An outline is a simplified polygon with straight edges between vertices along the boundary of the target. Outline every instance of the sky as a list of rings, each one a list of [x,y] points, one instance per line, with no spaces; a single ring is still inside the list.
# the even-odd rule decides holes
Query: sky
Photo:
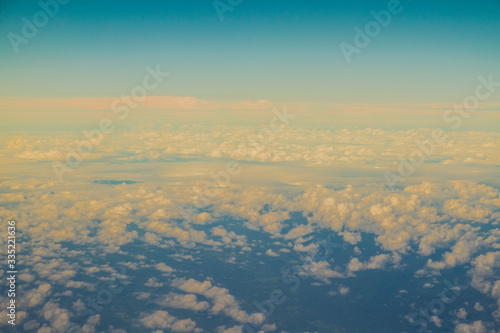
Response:
[[[347,64],[339,46],[343,41],[352,45],[355,34],[354,27],[364,28],[373,18],[369,12],[387,10],[388,1],[244,1],[223,14],[221,21],[212,1],[150,1],[146,3],[131,1],[110,2],[90,1],[72,1],[60,7],[56,15],[27,43],[19,45],[19,53],[15,53],[7,36],[11,32],[19,34],[23,25],[22,16],[31,19],[41,9],[37,2],[3,1],[1,5],[0,41],[1,97],[104,97],[119,96],[142,77],[145,66],[158,64],[171,74],[167,83],[154,91],[157,96],[192,96],[202,99],[222,101],[270,100],[277,103],[336,104],[377,103],[450,103],[462,98],[475,86],[477,76],[493,73],[498,76],[498,59],[500,52],[497,36],[500,31],[500,2],[491,0],[478,2],[462,1],[447,2],[423,1],[401,1],[402,12],[393,15],[389,24],[358,54],[354,54],[351,63]]]

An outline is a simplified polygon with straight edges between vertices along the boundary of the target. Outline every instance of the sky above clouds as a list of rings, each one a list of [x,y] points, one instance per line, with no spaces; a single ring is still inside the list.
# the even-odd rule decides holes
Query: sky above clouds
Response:
[[[500,31],[498,1],[481,2],[457,1],[452,5],[427,1],[400,1],[399,10],[360,53],[351,55],[351,63],[347,63],[340,45],[346,43],[355,46],[356,27],[364,30],[367,24],[374,21],[373,11],[379,13],[388,9],[388,1],[335,2],[329,1],[260,1],[244,2],[223,13],[223,22],[211,1],[152,1],[145,4],[128,1],[104,4],[95,1],[71,2],[59,6],[57,13],[24,44],[13,46],[8,34],[22,36],[23,17],[30,21],[41,8],[36,2],[23,3],[5,2],[1,5],[2,15],[0,33],[7,37],[0,40],[0,112],[4,120],[1,130],[42,130],[83,129],[112,108],[110,101],[131,94],[131,90],[142,83],[148,67],[168,74],[160,84],[147,92],[148,100],[138,105],[136,115],[120,126],[158,121],[183,122],[201,118],[203,122],[233,124],[256,124],[265,121],[258,112],[272,104],[284,105],[303,113],[297,123],[324,127],[328,124],[365,128],[370,127],[402,128],[438,126],[444,109],[461,102],[475,90],[480,76],[498,83],[497,61],[500,51],[496,37]],[[491,124],[498,117],[487,114],[468,120],[462,129],[494,129]],[[476,108],[477,112],[494,110],[500,103],[499,94],[492,94]],[[421,117],[419,111],[435,109],[434,116]],[[40,109],[52,109],[50,113],[32,112]],[[150,98],[164,99],[153,103],[148,102]],[[368,106],[369,112],[356,113]],[[156,109],[153,114],[144,109]]]
[[[2,38],[0,48],[2,75],[0,83],[2,96],[31,97],[106,97],[119,96],[139,80],[146,65],[158,64],[172,75],[167,83],[154,92],[166,96],[187,96],[220,101],[237,101],[266,99],[278,103],[451,103],[473,88],[477,75],[498,74],[497,61],[500,49],[496,37],[500,31],[498,19],[500,8],[498,1],[438,3],[434,1],[401,1],[402,10],[359,55],[354,55],[353,62],[348,67],[339,46],[341,42],[353,43],[355,26],[363,28],[373,18],[369,12],[387,9],[387,1],[363,1],[349,2],[327,1],[245,1],[224,14],[224,22],[220,21],[211,1],[166,1],[103,3],[98,1],[72,2],[61,6],[56,17],[51,19],[28,44],[21,45],[19,54],[14,53],[7,38]],[[22,26],[21,17],[31,18],[40,8],[36,2],[27,3],[3,2],[0,9],[2,13],[1,34],[20,33]]]

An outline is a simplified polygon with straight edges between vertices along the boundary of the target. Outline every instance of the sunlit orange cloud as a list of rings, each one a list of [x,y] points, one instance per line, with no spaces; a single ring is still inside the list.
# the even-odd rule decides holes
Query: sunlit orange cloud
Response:
[[[247,101],[231,104],[230,107],[232,109],[237,109],[241,110],[246,109],[254,109],[252,110],[259,109],[268,109],[273,107],[274,105],[273,103],[267,100],[259,100],[255,102]]]
[[[449,109],[453,109],[455,106],[460,107],[460,103],[454,102],[448,103],[440,103],[418,104],[352,104],[348,105],[338,104],[334,109],[346,114],[390,114],[396,112],[403,114],[424,115],[437,115]],[[496,103],[482,103],[475,111],[497,112],[500,111],[500,104]]]
[[[209,101],[190,96],[148,96],[138,102],[137,108],[155,110],[190,110],[194,111],[215,110],[219,111],[231,110],[235,113],[244,115],[250,112],[255,116],[261,113],[266,114],[271,109],[285,106],[288,110],[311,117],[320,117],[327,116],[344,117],[370,115],[379,117],[388,116],[392,117],[413,115],[420,116],[439,116],[448,109],[453,108],[455,103],[413,104],[340,104],[318,103],[283,103],[277,104],[268,100],[262,99],[255,101]],[[0,111],[22,110],[31,111],[45,110],[44,114],[66,110],[109,110],[114,106],[125,105],[126,102],[119,97],[93,97],[71,98],[22,98],[0,97]],[[500,111],[500,103],[482,103],[475,112],[491,113],[492,117],[499,117]]]
[[[110,109],[114,104],[123,103],[120,98],[112,97],[95,97],[73,98],[12,98],[4,97],[0,99],[0,110],[73,110],[77,109],[96,110]],[[202,100],[198,98],[189,96],[148,96],[138,102],[140,108],[188,110],[219,109],[244,110],[254,109],[267,109],[273,107],[273,103],[267,100],[232,102],[222,102]]]

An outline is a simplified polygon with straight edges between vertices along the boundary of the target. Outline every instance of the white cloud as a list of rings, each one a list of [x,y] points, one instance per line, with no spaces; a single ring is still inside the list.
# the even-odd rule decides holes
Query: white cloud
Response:
[[[280,255],[278,254],[271,249],[269,249],[266,251],[266,255],[274,257],[278,257]]]
[[[199,302],[195,294],[185,294],[169,293],[161,298],[157,303],[162,306],[175,308],[188,309],[195,311],[203,311],[209,309],[210,306],[208,302],[204,301]]]
[[[177,279],[172,282],[173,286],[185,292],[189,293],[198,294],[210,299],[213,304],[210,310],[215,314],[223,313],[237,321],[243,323],[260,323],[264,318],[263,314],[255,313],[251,315],[240,309],[240,307],[234,296],[230,295],[228,289],[215,286],[212,286],[211,282],[207,280],[202,282],[192,279],[187,280],[181,279]]]
[[[464,324],[466,323],[458,324],[455,328],[455,333],[487,333],[487,330],[483,323],[479,320],[480,321],[475,321],[471,324]]]
[[[181,320],[169,314],[167,311],[157,310],[150,314],[141,313],[141,317],[140,321],[142,325],[148,328],[153,329],[167,329],[173,332],[193,332],[196,327],[196,323],[190,319],[185,319]]]

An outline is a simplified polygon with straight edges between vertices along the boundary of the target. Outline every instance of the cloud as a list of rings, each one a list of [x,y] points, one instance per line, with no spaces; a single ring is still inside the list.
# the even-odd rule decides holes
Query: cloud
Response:
[[[371,257],[368,262],[364,263],[360,262],[359,259],[355,258],[351,259],[349,263],[347,268],[352,272],[353,272],[370,269],[379,269],[384,268],[386,264],[392,261],[392,257],[390,255],[386,254],[382,254]]]
[[[294,239],[305,236],[306,235],[313,232],[314,228],[310,225],[301,225],[294,228],[284,235],[284,239]]]
[[[24,135],[7,138],[0,149],[5,158],[0,162],[11,175],[17,175],[18,166],[37,177],[17,176],[3,179],[0,210],[3,216],[12,216],[23,222],[22,233],[30,240],[23,274],[18,277],[27,283],[38,281],[38,287],[25,287],[21,301],[26,309],[46,305],[53,289],[72,288],[75,296],[101,282],[108,282],[114,269],[107,265],[97,265],[94,258],[109,253],[132,256],[128,267],[139,270],[147,268],[166,279],[143,278],[142,283],[159,288],[189,265],[201,264],[204,252],[227,250],[232,262],[246,263],[238,256],[252,249],[273,256],[279,247],[288,247],[289,256],[307,256],[301,265],[301,275],[308,275],[326,284],[367,269],[398,269],[411,256],[420,256],[425,264],[424,273],[442,274],[441,270],[462,266],[467,269],[474,288],[495,300],[500,300],[500,283],[498,279],[500,240],[500,194],[491,170],[496,170],[499,160],[496,150],[500,141],[499,133],[477,132],[450,132],[446,149],[439,151],[406,183],[391,191],[381,184],[383,172],[397,167],[398,158],[417,140],[427,140],[430,130],[387,131],[377,129],[355,130],[314,130],[298,127],[284,129],[253,163],[246,163],[245,142],[257,135],[259,128],[244,126],[166,126],[161,128],[143,127],[120,132],[99,149],[101,156],[73,171],[76,177],[62,185],[43,172],[52,172],[44,159],[52,151],[64,154],[66,145],[78,142],[73,136],[47,137],[37,135]],[[198,280],[175,279],[175,292],[165,295],[164,306],[227,316],[241,323],[251,322],[251,316],[227,289],[213,285],[213,281],[205,277]],[[202,198],[205,186],[213,182],[209,172],[218,174],[228,159],[240,160],[244,173],[217,187],[218,194],[208,199],[204,208],[193,208],[193,219],[185,219],[178,207],[193,207],[193,200]],[[345,241],[342,251],[354,248],[356,257],[347,262],[314,259],[312,255],[320,246],[317,238],[322,235],[333,235]],[[157,247],[169,249],[165,262],[151,261],[139,252],[129,253],[130,245],[143,247],[152,252]],[[116,186],[92,183],[96,178],[110,175],[119,180],[132,179],[137,183]],[[159,301],[155,294],[134,294],[146,303]],[[366,254],[364,243],[374,238],[377,252]],[[77,281],[86,273],[96,275],[96,282]],[[280,243],[271,245],[266,243],[267,238]],[[42,331],[51,330],[51,325],[41,327]],[[463,180],[446,181],[447,176]],[[459,329],[473,329],[472,323]],[[148,173],[134,172],[147,167]],[[41,163],[28,162],[30,156]],[[79,246],[66,247],[66,241]],[[58,292],[55,297],[68,297]]]
[[[55,332],[65,332],[69,326],[70,314],[67,310],[61,308],[55,303],[50,301],[43,306],[42,312],[44,319],[50,322],[51,326]]]
[[[162,297],[157,303],[162,306],[176,308],[193,310],[194,311],[204,311],[209,309],[210,307],[209,303],[205,301],[198,302],[197,298],[195,294],[184,294],[170,293]]]
[[[141,313],[141,317],[140,321],[142,325],[148,328],[153,329],[167,329],[173,332],[194,332],[196,328],[196,323],[190,319],[179,320],[179,319],[169,314],[167,311],[157,310],[150,314],[145,313]]]
[[[310,276],[321,281],[326,284],[331,284],[330,279],[335,278],[345,278],[346,276],[342,273],[335,271],[330,268],[330,264],[326,261],[322,261],[314,262],[311,257],[306,257],[304,264],[299,268],[301,269],[300,274]]]
[[[155,268],[160,271],[166,273],[172,273],[176,271],[175,269],[169,266],[168,266],[164,263],[160,263],[156,265],[155,264]]]
[[[163,287],[164,285],[163,283],[159,282],[157,278],[149,278],[147,282],[145,284],[146,287],[157,288]]]
[[[479,320],[480,321],[475,321],[471,324],[464,324],[466,323],[458,324],[455,328],[455,333],[487,333],[487,330],[483,323]]]
[[[223,313],[237,321],[243,323],[261,323],[265,317],[260,313],[255,313],[251,315],[240,309],[239,304],[234,297],[230,294],[228,289],[215,286],[208,280],[201,282],[191,278],[190,280],[177,279],[172,282],[172,285],[182,291],[189,293],[198,294],[210,299],[212,302],[211,312],[215,314]]]
[[[274,257],[278,257],[280,255],[276,253],[271,249],[269,249],[266,251],[266,255]]]
[[[20,299],[21,305],[19,306],[34,307],[35,307],[43,303],[47,297],[51,294],[52,289],[51,285],[47,283],[44,283],[39,285],[37,289],[33,289],[26,292],[21,300]]]

